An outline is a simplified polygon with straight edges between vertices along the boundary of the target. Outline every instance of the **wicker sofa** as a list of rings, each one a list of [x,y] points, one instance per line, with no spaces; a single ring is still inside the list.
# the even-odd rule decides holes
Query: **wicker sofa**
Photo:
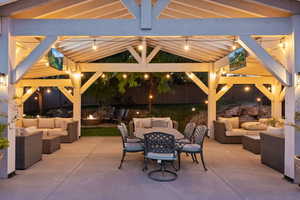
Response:
[[[59,135],[61,139],[61,143],[71,143],[77,140],[78,140],[78,122],[73,120],[72,118],[40,118],[28,119],[24,118],[19,120],[18,119],[17,126],[23,128],[34,127],[38,130],[43,132],[43,135],[48,136],[55,136]]]
[[[129,125],[129,135],[132,136],[133,136],[133,134],[135,130],[134,126],[135,128],[134,122],[135,121],[131,120],[128,125]],[[178,122],[174,120],[172,120],[172,125],[174,129],[178,129]],[[152,119],[156,119],[156,118],[152,118]],[[157,119],[161,119],[159,118],[157,118]]]
[[[232,130],[227,130],[226,125],[225,123],[219,121],[215,121],[213,122],[214,128],[214,132],[215,140],[223,144],[241,144],[243,135],[259,135],[259,133],[263,130],[247,130],[239,126],[241,125],[237,122],[235,126]]]
[[[28,168],[39,161],[42,160],[42,140],[43,132],[41,131],[37,131],[37,130],[32,132],[25,135],[20,135],[16,136],[16,169],[21,170],[27,169]]]

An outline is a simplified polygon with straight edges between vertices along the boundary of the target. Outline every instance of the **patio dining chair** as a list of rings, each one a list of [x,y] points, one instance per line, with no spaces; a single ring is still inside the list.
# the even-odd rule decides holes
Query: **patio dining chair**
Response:
[[[173,181],[177,179],[177,175],[176,172],[175,172],[168,170],[166,166],[167,162],[171,162],[173,164],[177,159],[177,153],[176,148],[175,139],[174,135],[168,134],[167,133],[153,132],[154,133],[149,133],[144,135],[145,151],[145,165],[144,169],[147,170],[148,168],[147,163],[149,159],[152,160],[156,160],[160,164],[160,168],[156,170],[151,171],[148,173],[148,177],[153,180],[161,182],[166,182]]]
[[[205,171],[207,171],[207,169],[204,162],[203,153],[203,148],[204,140],[207,134],[208,130],[208,128],[204,125],[200,125],[196,127],[194,134],[194,144],[185,144],[179,151],[179,161],[180,159],[180,153],[184,152],[186,153],[190,153],[192,156],[193,161],[199,164],[196,154],[200,154],[201,160]],[[180,162],[179,163],[180,165]],[[179,167],[180,169],[180,166]]]
[[[123,127],[120,125],[118,125],[118,130],[120,131],[122,140],[123,149],[122,158],[120,164],[118,168],[121,169],[123,163],[127,152],[129,153],[144,152],[144,148],[143,144],[138,142],[132,143],[127,142],[127,139],[126,134]]]
[[[188,144],[192,143],[193,137],[194,132],[196,125],[194,122],[190,122],[186,124],[185,128],[183,133],[184,137],[183,139],[178,140],[179,143]]]
[[[126,138],[126,142],[128,143],[132,143],[141,142],[141,140],[137,138],[129,138],[129,133],[126,125],[124,124],[126,123],[120,123],[121,127],[122,126],[124,133],[124,134]]]

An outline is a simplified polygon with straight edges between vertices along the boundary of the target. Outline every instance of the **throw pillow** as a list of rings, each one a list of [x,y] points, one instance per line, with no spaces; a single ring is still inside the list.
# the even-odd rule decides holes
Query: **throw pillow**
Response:
[[[226,131],[230,131],[234,128],[233,127],[230,121],[228,120],[226,119],[228,118],[221,118],[221,117],[217,120],[220,122],[225,124]]]
[[[152,127],[167,128],[169,127],[169,122],[165,120],[152,120]]]

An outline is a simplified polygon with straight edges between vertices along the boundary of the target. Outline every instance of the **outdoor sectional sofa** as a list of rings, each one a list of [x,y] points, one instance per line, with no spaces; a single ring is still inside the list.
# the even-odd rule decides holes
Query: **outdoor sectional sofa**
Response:
[[[44,136],[60,136],[61,142],[62,143],[71,143],[77,140],[78,140],[78,122],[73,120],[72,118],[37,118],[29,119],[26,118],[18,120],[17,125],[18,127],[22,128],[35,127],[37,130],[42,131]]]
[[[223,144],[241,144],[242,142],[242,137],[245,135],[258,135],[262,131],[266,131],[266,126],[264,130],[264,128],[260,128],[256,130],[251,130],[247,129],[242,125],[244,124],[240,124],[239,120],[236,116],[235,118],[219,118],[218,121],[214,121],[213,123],[214,127],[214,132],[215,140]],[[251,124],[253,129],[253,126],[258,126],[255,123],[259,123],[260,122],[250,122],[250,123],[254,123],[254,124],[255,125]],[[230,120],[230,126],[232,127],[228,127],[226,120]]]

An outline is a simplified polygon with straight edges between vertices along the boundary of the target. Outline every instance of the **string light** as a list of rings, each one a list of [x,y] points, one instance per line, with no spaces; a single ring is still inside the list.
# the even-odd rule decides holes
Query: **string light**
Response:
[[[93,50],[97,50],[96,40],[94,40],[93,43],[92,48]]]
[[[72,90],[70,89],[67,91],[70,93],[72,93]]]
[[[147,80],[149,79],[149,74],[144,74],[144,79]]]
[[[256,98],[257,103],[258,102],[261,102],[261,98]]]
[[[208,100],[204,100],[206,101],[203,103],[208,104]]]
[[[103,79],[107,77],[106,76],[104,73],[101,75],[101,79],[102,77]]]
[[[189,44],[188,39],[185,40],[184,50],[187,51],[190,49],[190,45]]]
[[[128,75],[127,77],[127,74],[123,74],[122,77],[125,79],[127,79]]]
[[[196,108],[194,106],[192,109],[192,112],[195,112],[196,110]]]
[[[48,88],[46,91],[47,93],[51,93],[51,89]]]
[[[150,94],[149,97],[150,100],[154,98],[152,94]]]
[[[247,92],[251,91],[250,90],[250,88],[251,87],[248,86],[244,87],[244,91]]]
[[[170,74],[166,74],[166,78],[169,79],[171,78],[171,75]]]
[[[36,96],[35,95],[34,100],[38,100],[38,97]]]
[[[141,113],[138,111],[135,113],[138,115]]]
[[[139,45],[138,46],[138,50],[141,51],[143,50],[143,45],[141,44]]]

